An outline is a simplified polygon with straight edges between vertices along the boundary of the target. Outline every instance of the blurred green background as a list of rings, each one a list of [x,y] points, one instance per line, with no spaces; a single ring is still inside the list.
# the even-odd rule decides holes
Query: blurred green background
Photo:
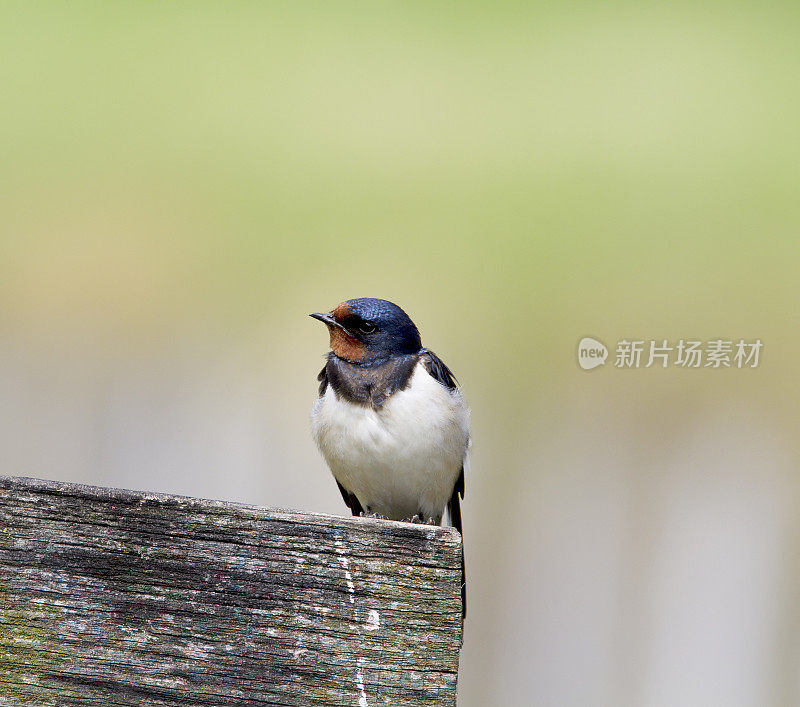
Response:
[[[328,336],[307,315],[351,297],[376,296],[396,301],[412,315],[428,345],[454,369],[473,408],[473,452],[464,510],[470,601],[460,673],[459,705],[794,705],[800,703],[800,564],[797,274],[800,255],[800,7],[795,3],[635,3],[606,3],[103,3],[5,2],[0,5],[0,456],[3,473],[188,494],[340,514],[346,510],[308,432],[308,416]],[[758,369],[616,369],[613,350],[619,339],[719,339],[764,341]],[[598,336],[612,351],[608,365],[586,373],[577,366],[575,346],[582,336]]]

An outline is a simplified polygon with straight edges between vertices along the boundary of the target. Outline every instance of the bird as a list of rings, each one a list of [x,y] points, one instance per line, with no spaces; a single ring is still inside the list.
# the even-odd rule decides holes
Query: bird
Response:
[[[353,515],[441,525],[446,509],[451,525],[462,534],[461,500],[464,496],[464,470],[470,446],[470,412],[452,370],[432,351],[422,346],[419,330],[405,311],[390,301],[374,298],[355,298],[342,302],[329,311],[309,314],[327,326],[331,344],[326,363],[318,376],[319,390],[311,412],[312,435],[335,479],[343,499]],[[462,606],[466,617],[466,586],[462,545]]]

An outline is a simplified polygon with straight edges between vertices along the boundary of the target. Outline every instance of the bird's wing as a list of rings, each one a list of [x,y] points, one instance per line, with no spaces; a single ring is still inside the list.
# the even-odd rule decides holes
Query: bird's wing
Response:
[[[320,383],[319,388],[319,396],[321,397],[325,394],[328,384],[327,364],[320,372],[317,377],[317,379]]]
[[[457,390],[458,384],[451,370],[438,356],[428,349],[422,349],[421,359],[428,373],[435,379],[450,390]],[[465,490],[464,475],[463,464],[453,490],[451,497],[447,504],[448,515],[453,526],[463,536],[460,502],[464,497]],[[466,617],[466,580],[464,558],[462,544],[462,590],[463,616]]]
[[[337,485],[346,505],[350,508],[353,516],[359,516],[363,511],[363,509],[355,494],[349,492],[336,480]]]
[[[350,509],[354,516],[358,516],[363,512],[363,508],[355,495],[344,488],[337,480],[337,485],[345,503]],[[328,383],[327,364],[318,375],[317,379],[320,383],[319,390],[319,397],[323,396],[327,389]]]
[[[426,369],[431,376],[450,390],[456,390],[458,386],[456,379],[449,367],[434,353],[428,349],[423,348],[420,353],[420,357]]]
[[[450,390],[457,390],[458,384],[451,370],[438,356],[428,349],[422,349],[420,357],[428,373],[435,379]],[[459,476],[454,486],[453,493],[448,505],[453,525],[461,532],[459,497],[463,500],[465,491],[463,464]]]

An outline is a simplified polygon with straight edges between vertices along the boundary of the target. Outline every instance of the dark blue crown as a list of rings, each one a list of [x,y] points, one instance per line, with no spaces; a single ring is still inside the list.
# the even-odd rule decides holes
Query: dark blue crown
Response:
[[[373,325],[376,329],[374,333],[360,337],[365,342],[372,357],[417,353],[422,347],[420,335],[416,326],[404,310],[392,302],[375,298],[356,298],[347,301],[355,327],[360,323]]]

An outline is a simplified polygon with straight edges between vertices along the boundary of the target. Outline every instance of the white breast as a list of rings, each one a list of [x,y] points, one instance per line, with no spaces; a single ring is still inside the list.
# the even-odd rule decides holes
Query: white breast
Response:
[[[451,391],[430,376],[422,363],[418,363],[406,388],[393,394],[380,409],[352,403],[336,395],[330,385],[314,405],[311,418],[313,436],[335,477],[343,487],[357,496],[364,509],[395,519],[408,518],[420,512],[439,521],[464,462],[469,441],[469,411],[459,391]]]

